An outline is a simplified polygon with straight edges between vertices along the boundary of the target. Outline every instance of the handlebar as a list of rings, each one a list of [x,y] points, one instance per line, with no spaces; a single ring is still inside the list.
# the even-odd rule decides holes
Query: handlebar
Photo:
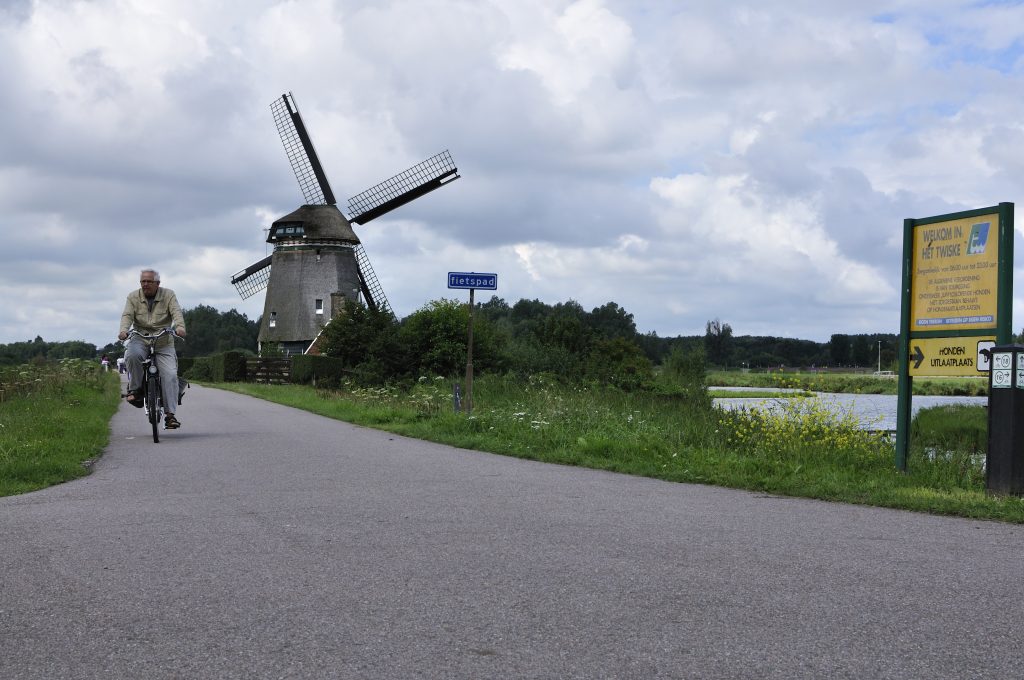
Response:
[[[142,333],[134,328],[127,331],[128,337],[136,336],[144,340],[153,341],[167,334],[171,334],[176,339],[185,342],[184,338],[178,335],[173,327],[169,327],[160,330],[159,332],[151,334]]]

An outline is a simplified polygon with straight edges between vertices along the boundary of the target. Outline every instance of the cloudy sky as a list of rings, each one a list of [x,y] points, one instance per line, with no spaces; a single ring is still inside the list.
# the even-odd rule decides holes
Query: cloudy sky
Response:
[[[440,151],[449,149],[463,178],[357,230],[396,313],[404,317],[434,298],[468,296],[446,288],[447,271],[496,272],[504,299],[576,300],[588,310],[612,300],[633,314],[639,330],[665,336],[703,334],[707,320],[721,318],[738,335],[770,335],[825,340],[833,333],[897,332],[903,220],[1024,200],[1024,3],[939,0],[673,0],[1,0],[0,19],[0,344],[34,338],[107,343],[114,338],[124,300],[142,266],[155,266],[186,308],[202,304],[259,317],[264,298],[240,299],[229,277],[267,254],[264,228],[303,201],[274,126],[269,104],[286,91],[294,93],[339,202]],[[1016,330],[1022,319],[1023,287],[1014,306]]]

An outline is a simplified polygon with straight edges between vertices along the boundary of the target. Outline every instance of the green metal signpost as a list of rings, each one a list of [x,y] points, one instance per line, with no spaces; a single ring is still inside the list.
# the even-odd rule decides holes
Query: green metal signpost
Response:
[[[913,379],[914,375],[984,376],[988,369],[988,347],[1010,343],[1012,334],[1013,203],[1001,203],[996,206],[932,217],[904,220],[904,235],[897,413],[896,466],[906,472],[909,447]]]

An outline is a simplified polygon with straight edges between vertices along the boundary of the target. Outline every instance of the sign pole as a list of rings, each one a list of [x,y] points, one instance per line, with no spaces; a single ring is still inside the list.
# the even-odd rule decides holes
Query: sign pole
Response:
[[[998,236],[1000,245],[998,271],[998,291],[999,289],[997,320],[996,343],[1001,344],[1008,344],[1012,342],[1013,272],[1014,255],[1013,251],[1014,239],[1014,204],[1009,202],[1002,202],[998,205],[999,225],[999,232]]]
[[[473,363],[472,359],[473,349],[473,329],[474,303],[474,295],[475,289],[469,288],[469,303],[468,326],[466,377],[466,387],[464,401],[466,414],[471,414],[473,403],[472,397],[473,377]]]
[[[469,300],[467,346],[466,383],[463,401],[467,415],[471,413],[473,404],[473,341],[474,311],[475,303],[474,296],[476,287],[485,290],[497,290],[497,273],[462,272],[448,272],[448,289],[469,289]]]
[[[900,333],[898,347],[898,374],[897,423],[895,461],[897,469],[906,473],[909,448],[909,430],[912,412],[912,378],[909,370],[910,338],[913,267],[912,253],[913,249],[913,232],[915,223],[914,219],[904,219],[903,267],[902,276]]]

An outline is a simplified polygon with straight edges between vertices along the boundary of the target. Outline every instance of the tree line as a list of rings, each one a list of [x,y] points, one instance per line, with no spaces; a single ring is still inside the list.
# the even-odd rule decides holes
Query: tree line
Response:
[[[178,345],[179,355],[189,357],[204,356],[230,350],[240,350],[255,354],[259,327],[259,320],[249,320],[247,316],[233,309],[223,313],[210,306],[200,305],[183,311],[188,333],[187,341]],[[67,358],[97,359],[106,354],[111,360],[123,355],[124,347],[112,342],[101,347],[84,341],[48,342],[37,335],[34,340],[0,345],[0,365],[15,365],[34,361],[57,360]]]
[[[734,336],[730,325],[718,319],[708,320],[704,335],[665,337],[637,331],[633,315],[613,301],[589,310],[573,300],[553,304],[523,298],[513,304],[495,295],[475,307],[474,363],[482,370],[541,372],[599,378],[617,370],[614,380],[628,383],[647,373],[650,365],[664,365],[671,352],[703,352],[709,365],[722,368],[827,367],[873,367],[894,368],[899,337],[893,334],[833,334],[828,342],[765,336]],[[329,325],[324,340],[327,354],[338,356],[370,377],[385,379],[412,377],[414,373],[454,374],[465,364],[468,312],[466,304],[445,299],[433,301],[400,321],[350,301],[342,320]],[[178,347],[184,357],[206,356],[234,349],[256,354],[259,319],[253,320],[233,308],[225,313],[205,304],[183,311],[189,332],[187,340]],[[0,345],[0,365],[50,359],[116,357],[123,353],[122,346],[112,343],[99,347],[83,341],[48,342],[37,336],[34,340]]]
[[[758,336],[733,336],[731,326],[716,319],[707,322],[704,342],[709,362],[720,367],[768,368],[784,366],[810,368],[866,368],[874,366],[878,370],[894,370],[897,359],[899,335],[893,334],[833,334],[827,343],[787,338]]]
[[[723,368],[747,368],[852,366],[869,367],[874,363],[865,348],[878,347],[884,367],[891,367],[895,360],[898,337],[892,334],[834,335],[828,343],[775,337],[733,336],[731,327],[717,319],[708,321],[704,336],[659,337],[656,333],[638,333],[633,315],[613,301],[587,311],[576,301],[551,304],[524,298],[513,304],[495,295],[474,309],[474,369],[478,371],[557,374],[569,378],[592,379],[630,389],[648,382],[655,365],[668,365],[673,354],[685,356],[699,354],[704,363]],[[423,375],[456,375],[465,368],[468,307],[454,300],[434,300],[401,321],[349,300],[344,312],[324,329],[321,352],[339,359],[370,382],[407,379]]]

